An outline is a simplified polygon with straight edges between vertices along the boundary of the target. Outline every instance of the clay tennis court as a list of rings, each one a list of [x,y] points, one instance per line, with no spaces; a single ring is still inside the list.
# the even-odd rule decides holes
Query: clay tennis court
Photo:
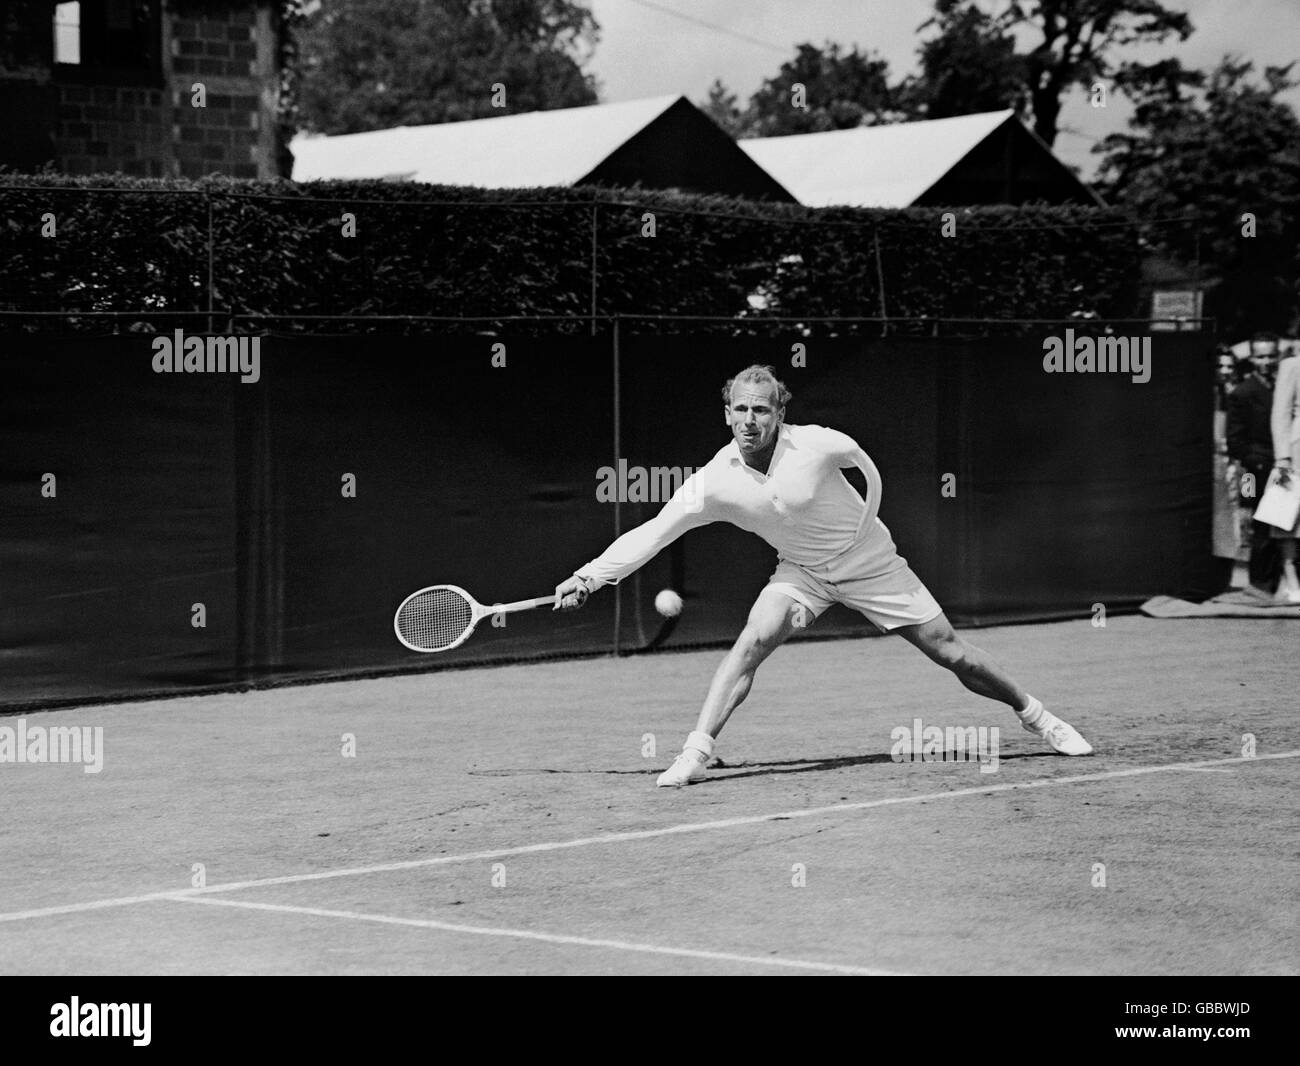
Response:
[[[966,631],[1090,738],[1097,754],[1076,760],[1052,755],[999,706],[972,696],[900,639],[803,641],[781,648],[765,666],[718,748],[725,766],[680,792],[652,787],[692,723],[719,650],[485,668],[28,714],[33,725],[104,726],[104,770],[89,775],[78,765],[5,765],[0,780],[6,815],[0,882],[0,969],[9,974],[587,974],[1298,974],[1300,967],[1294,798],[1300,753],[1294,620],[1154,620],[1132,616]],[[918,719],[935,726],[999,726],[998,770],[982,774],[978,762],[893,762],[890,731]],[[1256,737],[1256,757],[1241,756],[1245,733]],[[355,757],[343,757],[344,734],[355,735]]]

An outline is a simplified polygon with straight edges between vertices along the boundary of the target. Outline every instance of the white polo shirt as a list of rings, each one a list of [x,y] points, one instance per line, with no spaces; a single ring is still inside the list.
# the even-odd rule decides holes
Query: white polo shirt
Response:
[[[877,517],[883,488],[878,470],[863,450],[847,434],[818,425],[782,425],[766,475],[747,465],[734,439],[689,478],[655,517],[618,538],[598,557],[576,572],[598,586],[617,583],[691,528],[724,520],[755,534],[777,550],[779,557],[829,581],[877,577],[905,569],[886,526]],[[865,503],[840,471],[853,465],[863,472],[868,488]]]

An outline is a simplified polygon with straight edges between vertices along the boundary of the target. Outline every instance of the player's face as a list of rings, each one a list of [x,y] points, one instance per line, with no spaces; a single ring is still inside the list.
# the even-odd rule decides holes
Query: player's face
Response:
[[[774,444],[782,421],[783,411],[778,405],[775,387],[757,383],[739,383],[733,387],[730,404],[726,408],[727,419],[742,454],[749,456],[762,453]]]

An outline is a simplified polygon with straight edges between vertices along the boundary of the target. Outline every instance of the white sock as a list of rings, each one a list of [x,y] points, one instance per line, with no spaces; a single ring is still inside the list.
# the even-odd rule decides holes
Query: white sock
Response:
[[[1050,724],[1053,720],[1053,716],[1045,710],[1042,702],[1026,693],[1028,702],[1025,708],[1015,712],[1025,726],[1031,728],[1040,728]]]
[[[713,756],[714,738],[704,732],[696,730],[689,733],[682,750],[693,749],[702,753],[707,759]]]

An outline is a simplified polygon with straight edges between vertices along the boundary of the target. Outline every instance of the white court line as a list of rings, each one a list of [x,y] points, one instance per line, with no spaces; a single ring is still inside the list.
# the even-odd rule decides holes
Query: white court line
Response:
[[[941,792],[850,803],[636,831],[605,834],[571,840],[510,847],[406,861],[210,885],[203,888],[175,890],[0,914],[0,923],[47,917],[139,903],[371,874],[393,872],[605,844],[652,839],[665,836],[699,832],[885,807],[1076,783],[1098,781],[1215,766],[1237,765],[1300,757],[1300,749],[1287,752],[1195,762],[1151,766],[1087,774],[1042,778],[1020,783],[993,784]]]
[[[584,937],[505,928],[475,926],[424,919],[412,919],[358,912],[233,900],[205,898],[199,896],[174,894],[168,898],[174,901],[373,922],[487,936],[520,938],[551,943],[695,958],[707,960],[868,976],[909,976],[898,972],[857,966],[766,956],[754,956]]]

